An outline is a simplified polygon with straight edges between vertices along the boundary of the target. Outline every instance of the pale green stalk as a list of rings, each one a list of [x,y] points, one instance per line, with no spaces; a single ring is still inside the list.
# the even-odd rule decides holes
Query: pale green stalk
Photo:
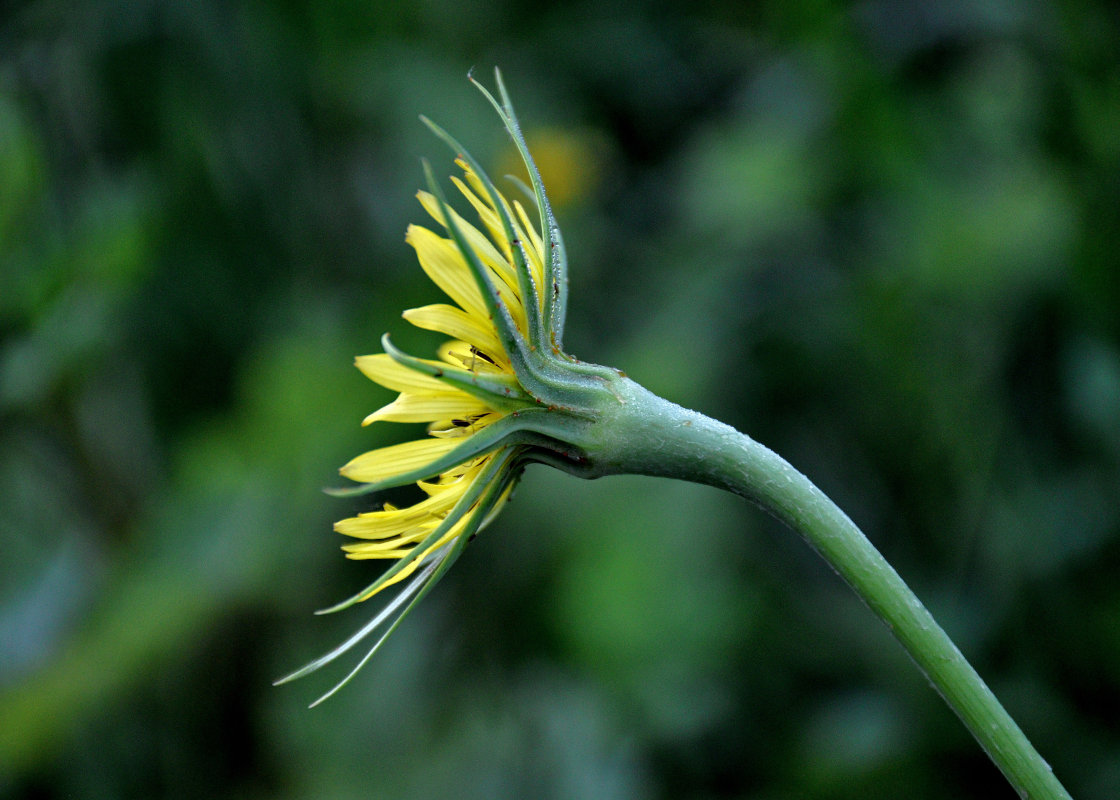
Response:
[[[625,378],[611,383],[619,402],[604,404],[604,415],[588,433],[593,442],[587,450],[594,467],[583,474],[641,473],[688,480],[722,488],[748,498],[801,535],[821,555],[879,617],[1023,798],[1051,800],[1070,797],[1048,766],[969,663],[906,584],[847,515],[802,474],[774,452],[731,427],[661,399]]]

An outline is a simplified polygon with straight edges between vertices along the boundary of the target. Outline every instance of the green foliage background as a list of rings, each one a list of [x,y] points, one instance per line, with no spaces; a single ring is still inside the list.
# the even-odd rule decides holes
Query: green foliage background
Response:
[[[369,505],[320,494],[350,456],[407,435],[396,425],[357,426],[389,397],[350,366],[385,330],[418,354],[438,343],[399,320],[400,309],[438,300],[403,241],[404,226],[425,216],[414,200],[423,156],[450,174],[450,157],[416,119],[426,112],[500,172],[511,153],[497,119],[464,76],[500,64],[552,185],[572,259],[571,351],[618,367],[659,394],[734,424],[785,455],[844,506],[922,596],[1079,799],[1120,797],[1120,25],[1108,4],[1027,2],[579,2],[548,10],[535,3],[43,0],[15,4],[0,26],[0,796],[33,800],[104,798],[946,798],[1011,797],[1011,791],[877,622],[803,544],[751,507],[706,488],[629,477],[587,483],[534,467],[510,506],[350,688],[314,712],[304,708],[335,674],[276,689],[269,682],[329,647],[367,620],[371,607],[321,619],[309,615],[367,584],[379,564],[345,562],[330,524]]]

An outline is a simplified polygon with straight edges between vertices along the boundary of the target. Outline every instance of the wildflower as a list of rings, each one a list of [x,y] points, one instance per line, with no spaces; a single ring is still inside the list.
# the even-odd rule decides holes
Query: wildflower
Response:
[[[385,341],[386,354],[359,357],[355,364],[370,379],[400,394],[393,402],[368,416],[362,424],[378,421],[428,423],[428,438],[363,453],[341,469],[341,475],[370,487],[384,487],[384,482],[450,455],[456,463],[433,480],[416,482],[428,498],[403,510],[391,505],[336,523],[336,531],[363,541],[343,547],[350,559],[400,559],[392,569],[358,598],[362,600],[414,574],[426,560],[447,558],[455,541],[474,533],[497,512],[508,497],[517,476],[508,446],[490,449],[461,462],[465,448],[490,443],[485,430],[514,411],[535,404],[522,390],[467,262],[454,240],[413,224],[405,235],[426,273],[456,304],[436,304],[405,311],[403,317],[414,325],[453,337],[440,348],[436,361],[409,359]],[[491,195],[467,162],[457,159],[466,179],[454,182],[480,216],[488,236],[446,207],[431,193],[419,192],[420,204],[450,234],[446,214],[455,215],[455,225],[490,280],[522,339],[526,336],[528,315],[516,276],[512,241],[524,242],[524,259],[537,286],[543,279],[541,242],[518,201],[511,206],[499,193]],[[503,213],[514,229],[513,237],[507,236],[500,223]]]
[[[520,200],[507,201],[465,149],[434,123],[423,121],[459,155],[455,161],[463,175],[451,180],[480,220],[477,227],[451,208],[425,163],[429,191],[421,191],[417,198],[440,230],[411,225],[405,235],[426,275],[453,301],[406,310],[403,317],[415,326],[452,337],[439,348],[437,359],[419,359],[403,353],[382,337],[384,353],[358,357],[355,365],[373,381],[400,394],[393,402],[367,416],[363,425],[381,421],[428,424],[427,437],[374,450],[355,457],[339,471],[360,486],[331,491],[339,495],[362,494],[415,483],[425,497],[404,509],[385,502],[381,508],[339,521],[335,530],[358,541],[343,546],[348,558],[396,560],[387,571],[359,593],[320,614],[342,610],[396,585],[399,590],[380,614],[340,646],[277,683],[301,677],[336,659],[383,625],[388,627],[352,672],[317,702],[322,702],[355,675],[399,623],[456,560],[467,542],[499,512],[528,461],[563,462],[578,470],[583,458],[564,430],[581,428],[597,415],[586,395],[602,393],[606,376],[618,376],[616,371],[581,363],[561,351],[566,300],[566,265],[562,241],[538,172],[530,156],[499,73],[500,102],[475,82],[502,118],[529,171],[536,225]]]

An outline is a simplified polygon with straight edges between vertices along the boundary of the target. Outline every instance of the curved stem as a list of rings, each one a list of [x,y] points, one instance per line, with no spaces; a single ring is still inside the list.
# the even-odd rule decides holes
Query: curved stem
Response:
[[[623,471],[673,477],[716,486],[748,498],[799,533],[835,570],[884,623],[1022,797],[1051,800],[1070,797],[1045,762],[973,668],[911,590],[848,516],[809,480],[776,453],[729,426],[662,400],[631,381],[626,381],[626,402],[616,409],[612,419],[596,427],[604,436],[597,443],[604,473]]]

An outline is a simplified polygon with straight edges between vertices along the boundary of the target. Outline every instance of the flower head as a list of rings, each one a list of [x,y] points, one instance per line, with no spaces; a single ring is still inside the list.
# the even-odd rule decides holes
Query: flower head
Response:
[[[355,364],[369,379],[401,394],[391,403],[366,417],[363,425],[378,421],[428,423],[427,437],[361,454],[341,469],[341,475],[363,484],[362,490],[381,487],[420,468],[427,472],[435,465],[442,469],[434,479],[416,481],[427,498],[405,509],[389,505],[336,523],[335,530],[360,541],[342,547],[352,559],[398,559],[396,566],[358,597],[364,599],[414,574],[427,559],[449,558],[454,542],[477,531],[506,501],[518,472],[511,446],[495,446],[487,429],[516,411],[536,404],[521,387],[463,251],[450,236],[452,223],[485,273],[521,340],[527,337],[529,317],[513,254],[517,242],[532,283],[539,286],[543,279],[542,243],[520,202],[509,203],[500,193],[491,193],[466,161],[457,159],[465,178],[453,181],[477,212],[485,233],[455,213],[431,192],[419,192],[419,201],[443,230],[443,234],[415,225],[409,227],[405,240],[414,247],[423,270],[454,304],[439,303],[405,311],[403,317],[416,326],[450,336],[434,360],[411,359],[384,342],[387,353],[359,357]],[[514,230],[511,238],[500,223],[503,215]]]
[[[395,586],[397,593],[382,612],[346,642],[278,683],[304,676],[340,656],[382,625],[387,629],[353,671],[318,702],[324,700],[351,678],[460,554],[464,546],[503,507],[526,462],[543,461],[577,469],[582,458],[569,433],[593,420],[595,411],[587,396],[603,392],[604,376],[614,372],[576,361],[561,350],[566,299],[565,259],[563,245],[538,172],[528,152],[500,75],[496,73],[501,103],[475,82],[502,118],[528,169],[532,187],[525,187],[537,219],[534,223],[522,202],[505,198],[464,148],[434,123],[423,121],[456,152],[462,175],[451,180],[479,220],[476,226],[451,208],[426,163],[429,191],[420,191],[418,198],[438,229],[410,225],[405,239],[415,250],[422,269],[451,301],[408,310],[403,315],[412,325],[451,337],[439,348],[436,359],[418,359],[396,349],[386,336],[382,340],[384,353],[358,357],[356,366],[373,381],[400,394],[394,401],[369,415],[362,424],[377,422],[427,423],[426,437],[362,453],[340,469],[342,475],[360,485],[331,493],[343,495],[362,494],[415,483],[424,495],[419,502],[403,508],[388,504],[336,523],[335,530],[355,540],[343,546],[349,559],[392,559],[393,565],[373,583],[349,599],[321,613],[341,610]]]

